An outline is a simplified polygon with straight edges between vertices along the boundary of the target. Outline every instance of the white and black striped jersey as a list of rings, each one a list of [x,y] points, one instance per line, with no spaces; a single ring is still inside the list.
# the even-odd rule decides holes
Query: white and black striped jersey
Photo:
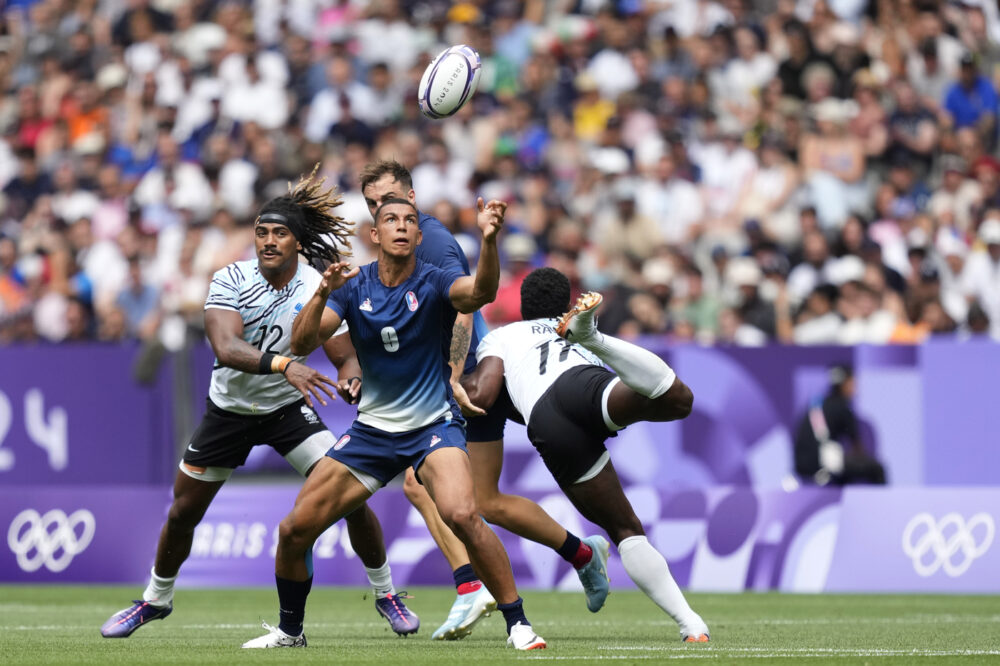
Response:
[[[589,351],[560,337],[555,331],[556,319],[538,319],[511,323],[492,331],[482,339],[476,353],[477,361],[481,362],[485,357],[498,356],[504,363],[505,380],[510,397],[518,411],[527,421],[535,404],[562,373],[571,368],[582,365],[595,365],[603,367],[603,363]]]
[[[232,310],[239,313],[243,321],[243,340],[264,352],[290,357],[304,363],[305,358],[291,353],[290,346],[292,324],[295,317],[315,291],[321,279],[321,274],[310,266],[300,263],[294,278],[283,288],[276,291],[260,273],[258,261],[254,260],[231,263],[214,274],[205,306],[205,310],[214,308]],[[301,398],[301,394],[279,374],[252,374],[221,366],[216,359],[209,394],[211,401],[222,409],[243,414],[270,413]],[[342,326],[337,335],[347,331],[346,326]]]

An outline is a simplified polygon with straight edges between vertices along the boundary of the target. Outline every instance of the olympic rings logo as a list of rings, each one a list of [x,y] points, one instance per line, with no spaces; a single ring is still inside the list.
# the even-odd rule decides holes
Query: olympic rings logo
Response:
[[[68,516],[57,508],[40,515],[35,509],[26,509],[17,515],[9,526],[7,537],[8,545],[17,558],[18,564],[23,571],[31,573],[38,570],[43,566],[52,572],[61,572],[67,568],[75,556],[81,553],[91,544],[96,528],[96,522],[92,513],[85,509],[79,509]]]
[[[975,513],[968,522],[959,514],[954,512],[946,514],[937,522],[930,513],[923,512],[913,517],[904,529],[902,536],[902,547],[905,554],[911,558],[916,573],[922,577],[929,577],[941,569],[950,577],[958,577],[967,571],[975,559],[986,553],[993,541],[995,530],[993,518],[986,512]]]

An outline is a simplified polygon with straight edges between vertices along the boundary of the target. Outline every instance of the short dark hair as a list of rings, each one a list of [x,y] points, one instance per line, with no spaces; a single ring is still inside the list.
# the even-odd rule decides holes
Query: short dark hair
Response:
[[[392,205],[405,205],[410,207],[416,214],[417,210],[414,204],[407,199],[397,197],[386,200],[381,203],[377,209],[373,217],[377,225],[380,215],[385,207]]]
[[[396,160],[378,160],[365,166],[360,175],[360,187],[363,193],[367,187],[387,174],[392,175],[394,180],[401,183],[407,190],[412,189],[412,178],[408,169]]]
[[[571,289],[569,279],[559,271],[553,268],[546,267],[534,270],[526,276],[521,286],[521,315],[524,320],[559,317],[569,309]]]

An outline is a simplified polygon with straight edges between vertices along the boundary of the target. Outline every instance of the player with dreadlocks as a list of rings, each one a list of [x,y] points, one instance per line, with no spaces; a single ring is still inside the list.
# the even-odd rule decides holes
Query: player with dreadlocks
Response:
[[[171,614],[175,580],[191,549],[194,532],[214,498],[235,468],[245,463],[252,446],[267,443],[279,453],[301,474],[307,476],[336,440],[313,409],[315,400],[326,406],[326,398],[334,399],[333,389],[348,395],[349,380],[339,384],[304,364],[305,358],[291,354],[290,344],[293,319],[323,279],[319,272],[349,253],[352,225],[333,213],[342,201],[333,188],[325,188],[315,169],[286,194],[265,203],[253,225],[256,260],[234,262],[215,273],[205,305],[205,330],[216,357],[205,414],[182,457],[174,486],[174,498],[160,536],[150,581],[140,600],[112,616],[100,629],[107,638],[125,638],[148,622]],[[362,506],[349,524],[353,541],[376,591],[376,606],[398,633],[413,633],[420,621],[404,607],[392,587],[380,526],[368,507]],[[328,353],[334,361],[343,356],[336,348],[337,336],[331,339]],[[338,366],[340,376],[349,376],[347,368]],[[300,253],[310,264],[299,262]]]

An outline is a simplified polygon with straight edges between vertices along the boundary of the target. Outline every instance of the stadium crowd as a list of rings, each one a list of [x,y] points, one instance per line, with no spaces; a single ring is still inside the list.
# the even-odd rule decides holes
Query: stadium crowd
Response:
[[[433,0],[7,0],[0,28],[0,342],[144,339],[177,348],[199,328],[211,273],[229,262],[254,256],[249,228],[258,207],[316,164],[346,195],[341,215],[357,222],[356,263],[373,260],[357,175],[368,160],[391,156],[411,168],[418,205],[453,229],[468,252],[475,252],[475,196],[509,201],[502,251],[505,275],[497,301],[484,311],[493,326],[518,319],[519,281],[535,266],[552,265],[570,276],[576,290],[597,289],[607,296],[599,327],[618,336],[665,335],[674,341],[750,345],[773,341],[802,344],[919,343],[934,335],[1000,338],[1000,169],[997,118],[1000,77],[1000,17],[994,2],[909,0],[543,0],[452,3]],[[474,100],[451,119],[433,122],[420,116],[415,91],[425,65],[445,45],[471,44],[483,57],[483,76]]]

